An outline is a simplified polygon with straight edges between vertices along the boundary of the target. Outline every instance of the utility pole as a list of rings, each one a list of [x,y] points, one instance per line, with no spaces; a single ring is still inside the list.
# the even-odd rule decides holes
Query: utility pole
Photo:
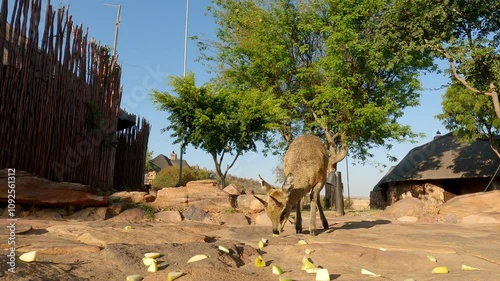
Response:
[[[112,4],[103,3],[104,5],[111,6],[117,8],[117,14],[115,26],[115,32],[114,37],[113,50],[112,55],[115,56],[116,54],[117,47],[117,43],[119,27],[121,19],[120,15],[121,11],[121,6],[120,4],[116,5]]]
[[[184,44],[184,50],[183,71],[183,77],[187,76],[186,75],[187,54],[188,33],[188,26],[189,6],[189,0],[186,0],[186,8],[185,23]],[[183,150],[184,142],[182,139],[180,146],[180,162],[179,169],[180,167],[179,175],[179,179],[178,186],[182,186],[182,176],[183,156]]]

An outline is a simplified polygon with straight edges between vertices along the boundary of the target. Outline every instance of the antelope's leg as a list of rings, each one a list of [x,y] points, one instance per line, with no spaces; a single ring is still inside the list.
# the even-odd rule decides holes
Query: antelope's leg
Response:
[[[320,191],[322,186],[321,184],[317,184],[312,190],[310,196],[311,196],[310,211],[310,225],[309,229],[310,231],[310,235],[316,236],[316,207],[318,200]]]
[[[299,200],[296,206],[296,218],[295,222],[296,234],[301,233],[302,233],[302,225],[301,208],[302,204],[301,203],[302,198],[301,200]]]
[[[317,205],[319,212],[322,223],[322,225],[324,229],[328,229],[329,227],[329,225],[324,213],[321,203],[320,196],[318,196],[317,199]]]

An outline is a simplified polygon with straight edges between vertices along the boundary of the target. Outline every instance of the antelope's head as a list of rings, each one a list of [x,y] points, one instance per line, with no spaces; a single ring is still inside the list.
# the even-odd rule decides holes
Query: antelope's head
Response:
[[[272,227],[273,235],[279,235],[283,230],[285,224],[290,214],[291,207],[288,203],[290,193],[293,187],[293,175],[288,175],[282,187],[283,188],[276,189],[271,186],[266,182],[259,176],[262,188],[266,191],[267,195],[266,200],[256,197],[265,207],[265,211],[267,215],[270,219],[272,223]]]

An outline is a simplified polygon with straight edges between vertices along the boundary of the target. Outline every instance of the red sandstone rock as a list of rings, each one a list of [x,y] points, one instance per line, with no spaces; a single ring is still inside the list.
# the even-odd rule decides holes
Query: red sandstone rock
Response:
[[[60,182],[55,182],[42,178],[37,177],[22,171],[16,171],[15,180],[15,200],[16,204],[22,204],[40,206],[52,206],[56,207],[71,206],[83,207],[84,206],[105,206],[109,203],[106,197],[96,195],[96,190],[90,186],[76,183]],[[0,202],[4,203],[8,202],[8,187],[7,168],[0,171]]]

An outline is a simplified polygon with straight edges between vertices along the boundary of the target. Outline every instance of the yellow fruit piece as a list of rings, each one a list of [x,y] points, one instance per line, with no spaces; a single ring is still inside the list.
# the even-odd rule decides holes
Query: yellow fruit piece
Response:
[[[275,238],[279,237],[279,234],[275,234],[273,233],[272,237],[276,237]]]
[[[435,267],[432,271],[433,274],[445,274],[449,273],[449,271],[447,267],[448,266],[438,266],[440,267]]]
[[[437,259],[435,257],[431,255],[427,255],[427,257],[430,261],[435,262],[437,262]]]
[[[153,261],[149,266],[147,270],[149,272],[157,272],[158,270],[158,268],[156,260],[153,260]]]
[[[272,268],[272,273],[276,275],[280,275],[283,274],[283,270],[278,266],[277,265],[273,265]]]
[[[263,260],[261,256],[258,256],[255,260],[255,266],[261,268],[259,267],[264,267],[266,266],[266,262]]]
[[[127,230],[131,230],[132,228],[132,226],[125,226],[124,229]]]
[[[311,249],[307,249],[306,248],[305,253],[308,255],[312,254],[315,250]]]
[[[268,242],[268,239],[264,238],[262,238],[261,241],[265,244],[269,243]]]
[[[175,271],[171,271],[173,272],[169,272],[167,276],[167,281],[172,281],[178,278],[184,274],[183,272]]]
[[[135,274],[137,275],[129,275],[126,277],[126,281],[139,281],[143,279],[141,275]]]
[[[480,269],[475,267],[469,266],[462,264],[462,265],[461,269],[464,270],[482,270]]]
[[[161,256],[161,254],[159,253],[146,253],[143,255],[147,258],[150,258],[155,259]]]
[[[208,258],[208,256],[201,254],[197,255],[196,255],[192,257],[188,260],[188,263],[196,262],[204,259]]]
[[[28,263],[32,262],[36,260],[36,251],[32,251],[30,252],[23,253],[21,256],[20,254],[19,258],[20,260]]]
[[[265,247],[265,243],[261,241],[259,241],[259,248],[262,249]]]
[[[279,281],[294,281],[292,279],[287,277],[281,276],[279,277]]]
[[[375,277],[380,277],[381,275],[370,271],[363,268],[361,270],[361,274],[370,276]]]
[[[150,266],[154,261],[155,263],[155,259],[151,258],[144,257],[142,260],[145,266]]]
[[[314,268],[316,267],[310,259],[304,256],[302,260],[302,265],[301,270],[307,270],[309,268]]]
[[[308,244],[304,239],[303,241],[302,239],[298,241],[297,244],[300,245],[307,245]]]
[[[230,253],[230,250],[227,248],[219,245],[218,248],[219,250],[228,254]]]
[[[324,268],[318,268],[316,274],[316,281],[330,281],[330,275],[328,270]]]
[[[378,249],[381,251],[387,251],[387,249],[382,247]]]

